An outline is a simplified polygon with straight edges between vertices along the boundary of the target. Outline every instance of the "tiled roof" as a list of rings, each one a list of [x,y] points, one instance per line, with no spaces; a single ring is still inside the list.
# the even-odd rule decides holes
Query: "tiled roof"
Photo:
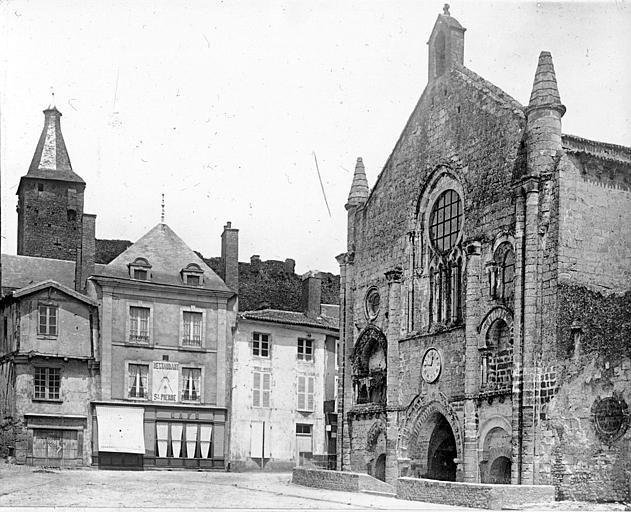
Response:
[[[30,285],[15,291],[13,294],[14,297],[20,297],[28,295],[47,288],[55,288],[72,297],[83,302],[96,306],[97,302],[91,298],[78,292],[71,288],[51,280],[48,280]]]
[[[334,330],[339,330],[339,319],[323,315],[313,318],[307,316],[301,312],[297,312],[269,309],[254,311],[247,311],[240,314],[243,319],[275,323],[304,326],[309,327],[316,327]]]
[[[2,289],[6,292],[22,288],[45,281],[51,280],[70,289],[74,289],[75,269],[75,262],[71,260],[61,260],[46,258],[17,255],[2,254]],[[104,265],[97,265],[95,271],[100,271]]]
[[[145,258],[150,263],[151,282],[156,283],[183,286],[180,271],[192,263],[199,266],[203,272],[203,284],[199,288],[229,292],[230,290],[226,285],[204,261],[178,237],[168,225],[159,223],[142,237],[108,264],[102,266],[101,272],[95,272],[96,275],[130,279],[128,265],[132,263],[138,258]]]

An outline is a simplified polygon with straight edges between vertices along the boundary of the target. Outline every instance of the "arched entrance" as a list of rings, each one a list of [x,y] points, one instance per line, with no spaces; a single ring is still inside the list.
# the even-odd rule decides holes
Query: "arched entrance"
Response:
[[[386,457],[385,453],[380,454],[375,463],[375,468],[374,473],[374,477],[385,482]]]
[[[429,441],[427,465],[427,478],[439,480],[456,481],[456,472],[457,466],[454,459],[457,459],[456,441],[450,425],[444,416],[437,414],[437,420]]]

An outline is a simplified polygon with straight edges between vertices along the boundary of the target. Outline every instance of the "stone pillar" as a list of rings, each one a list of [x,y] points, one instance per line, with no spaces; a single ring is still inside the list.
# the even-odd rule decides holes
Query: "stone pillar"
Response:
[[[534,471],[533,464],[535,445],[534,434],[536,426],[535,409],[535,349],[538,343],[539,328],[538,323],[538,307],[539,303],[537,278],[538,272],[539,235],[538,228],[539,198],[538,179],[530,177],[523,182],[523,187],[526,194],[525,205],[523,257],[523,306],[522,375],[522,404],[521,408],[522,422],[521,484],[534,484]]]
[[[343,455],[344,437],[346,432],[344,420],[346,403],[345,398],[345,372],[347,367],[346,362],[346,320],[347,316],[346,311],[346,252],[335,257],[340,267],[340,279],[339,322],[339,346],[341,363],[338,367],[337,411],[338,411],[337,427],[336,458],[336,470],[344,470]]]
[[[523,345],[523,310],[524,246],[524,234],[525,197],[521,185],[515,190],[515,217],[516,221],[515,236],[514,311],[513,336],[513,362],[512,385],[512,416],[511,420],[512,438],[512,452],[511,483],[515,485],[521,483],[521,468],[522,446],[521,442],[522,424],[522,398],[523,376],[522,367]]]
[[[352,448],[350,434],[350,428],[348,413],[353,405],[352,368],[351,361],[354,345],[353,300],[352,280],[354,253],[345,253],[337,258],[340,265],[341,273],[344,277],[344,284],[340,283],[340,290],[341,300],[340,307],[343,314],[340,319],[340,325],[343,330],[340,334],[342,342],[343,358],[342,365],[340,369],[342,376],[342,387],[343,391],[340,396],[341,405],[338,409],[338,430],[341,426],[341,437],[338,431],[338,449],[341,454],[339,458],[339,469],[351,471],[351,452]]]
[[[467,263],[466,271],[465,326],[465,395],[471,396],[479,391],[479,360],[478,341],[479,335],[477,328],[481,318],[479,307],[482,292],[481,287],[481,278],[484,274],[481,263],[481,242],[475,241],[468,245],[466,249]],[[476,405],[473,399],[469,398],[464,401],[464,441],[462,462],[463,470],[463,481],[468,482],[478,482],[478,427],[476,419]]]
[[[101,315],[99,322],[101,329],[101,343],[100,358],[101,380],[101,400],[110,400],[112,397],[112,343],[112,313],[113,305],[112,288],[107,287],[102,290],[102,302]]]
[[[399,476],[397,447],[398,429],[399,389],[398,385],[399,371],[399,356],[398,343],[400,338],[401,324],[403,320],[401,304],[401,287],[403,271],[398,267],[385,273],[389,288],[388,299],[388,326],[386,335],[388,340],[387,361],[387,391],[386,414],[386,482],[395,486]]]

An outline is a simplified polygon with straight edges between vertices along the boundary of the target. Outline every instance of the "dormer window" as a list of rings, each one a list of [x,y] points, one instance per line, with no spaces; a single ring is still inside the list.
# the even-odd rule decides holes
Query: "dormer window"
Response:
[[[203,282],[203,271],[198,264],[194,263],[189,263],[185,268],[181,270],[181,274],[182,280],[186,285],[191,286],[201,286]]]
[[[151,266],[147,259],[139,257],[134,260],[134,262],[128,265],[130,277],[137,280],[149,280],[150,276],[150,272]]]

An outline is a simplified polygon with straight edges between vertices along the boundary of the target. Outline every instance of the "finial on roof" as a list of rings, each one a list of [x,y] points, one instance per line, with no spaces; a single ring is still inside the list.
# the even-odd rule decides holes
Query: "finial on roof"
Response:
[[[363,162],[361,157],[357,158],[353,180],[348,198],[347,209],[354,206],[358,206],[365,203],[369,195],[369,189]]]
[[[51,100],[50,104],[48,108],[49,110],[56,109],[55,96],[54,88],[55,87],[51,86]]]
[[[445,3],[443,7],[443,14],[447,16],[450,16],[450,12],[449,11],[450,5],[447,3]]]
[[[164,224],[165,222],[165,204],[164,197],[165,197],[164,193],[162,193],[161,202],[161,224]]]
[[[553,62],[550,52],[543,50],[540,54],[534,80],[530,99],[528,107],[531,109],[543,106],[553,106],[565,112],[565,108],[561,103],[560,95],[558,90]]]

